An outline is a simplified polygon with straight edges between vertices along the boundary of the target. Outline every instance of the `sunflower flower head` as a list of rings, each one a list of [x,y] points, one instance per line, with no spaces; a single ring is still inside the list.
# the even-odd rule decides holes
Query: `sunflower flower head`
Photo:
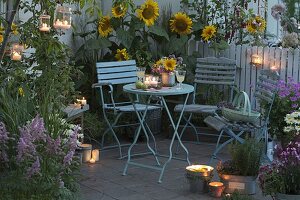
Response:
[[[176,66],[177,62],[175,58],[168,58],[163,61],[165,71],[167,72],[171,72],[175,70],[176,68]]]
[[[14,23],[12,23],[11,28],[13,34],[16,35],[19,33],[18,30],[18,26]]]
[[[19,87],[18,90],[18,94],[22,97],[26,96],[25,95],[24,91],[22,87]]]
[[[144,21],[144,22],[147,26],[151,26],[154,25],[156,19],[158,18],[159,14],[159,7],[157,2],[153,0],[146,0],[146,2],[138,9],[137,10],[137,15],[140,20]]]
[[[217,31],[216,27],[213,25],[208,25],[210,26],[205,26],[205,27],[202,32],[201,36],[203,40],[207,42],[209,40],[214,37]]]
[[[247,23],[246,28],[249,33],[252,34],[260,33],[264,32],[264,31],[266,27],[266,21],[260,16],[256,16],[252,18],[247,21]]]
[[[126,48],[122,49],[117,49],[117,53],[115,55],[116,60],[118,61],[122,61],[129,60],[130,56],[129,55],[127,52]]]
[[[179,12],[174,15],[173,19],[170,20],[170,28],[172,32],[175,32],[181,35],[191,34],[192,28],[193,23],[190,17],[185,14],[186,13]]]
[[[0,43],[2,43],[4,39],[3,35],[1,33],[0,35]]]
[[[116,3],[118,4],[114,4],[112,8],[112,15],[116,18],[120,18],[124,17],[127,11],[127,9],[126,5],[121,3]]]
[[[107,37],[113,30],[113,29],[110,22],[110,17],[108,16],[104,16],[100,18],[98,25],[98,30],[99,34],[103,37]]]

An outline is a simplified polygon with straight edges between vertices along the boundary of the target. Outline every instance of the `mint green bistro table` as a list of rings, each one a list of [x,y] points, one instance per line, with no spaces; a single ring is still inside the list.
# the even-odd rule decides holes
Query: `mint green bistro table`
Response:
[[[128,150],[128,158],[123,172],[123,176],[127,174],[128,166],[131,165],[151,169],[160,171],[160,175],[158,181],[161,184],[164,172],[167,165],[172,159],[186,161],[190,165],[189,157],[189,153],[187,149],[183,144],[180,137],[179,138],[178,130],[184,111],[186,105],[190,94],[194,91],[194,87],[190,85],[186,84],[182,84],[181,90],[176,87],[164,87],[160,90],[152,89],[144,90],[140,89],[136,89],[135,84],[128,84],[123,87],[123,91],[130,94],[139,95],[143,95],[147,96],[147,106],[144,112],[139,111],[136,105],[140,102],[135,101],[131,96],[130,98],[136,113],[140,124],[134,138],[134,140]],[[149,135],[148,131],[145,127],[145,119],[149,105],[151,100],[153,96],[161,98],[162,106],[166,111],[174,131],[171,142],[169,148],[169,155],[162,155],[157,152],[156,147],[152,148],[149,142]],[[132,149],[136,144],[142,129],[144,133],[146,138],[148,148],[153,156],[154,156],[157,163],[157,166],[152,165],[148,165],[132,161],[131,157],[132,157],[131,153]],[[176,125],[170,111],[166,102],[165,97],[170,96],[175,96],[178,95],[185,96],[183,107]],[[173,156],[172,148],[176,137],[180,145],[184,150],[186,154],[186,158],[184,159]],[[165,157],[169,159],[162,165],[159,163],[158,157]],[[154,136],[152,140],[155,140]]]

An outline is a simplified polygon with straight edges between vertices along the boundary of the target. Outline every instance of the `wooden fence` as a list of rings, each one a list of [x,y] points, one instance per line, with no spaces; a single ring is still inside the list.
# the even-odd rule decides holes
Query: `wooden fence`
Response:
[[[288,81],[288,77],[292,77],[296,81],[300,82],[300,61],[299,63],[300,49],[290,49],[274,47],[253,47],[245,45],[231,45],[228,49],[223,52],[222,51],[220,56],[225,57],[236,60],[238,68],[236,84],[239,89],[247,92],[252,102],[256,83],[259,73],[260,69],[276,69],[280,75],[281,79]],[[213,50],[208,47],[208,44],[204,44],[199,42],[191,41],[189,45],[189,54],[195,51],[199,52],[201,57],[214,56],[215,54]],[[258,67],[254,66],[251,59],[254,54],[259,55],[262,59],[262,65]]]

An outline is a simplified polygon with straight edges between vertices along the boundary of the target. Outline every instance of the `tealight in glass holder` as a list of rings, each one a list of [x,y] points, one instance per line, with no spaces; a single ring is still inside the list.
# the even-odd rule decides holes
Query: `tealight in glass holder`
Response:
[[[21,44],[13,44],[11,48],[11,60],[18,61],[20,61],[22,59],[22,55],[24,50],[24,46]]]
[[[44,15],[46,14],[42,15],[41,15],[39,19],[39,30],[42,32],[49,32],[51,28],[50,23],[50,15]]]
[[[55,12],[54,18],[53,25],[55,29],[67,29],[71,28],[72,16],[71,8],[65,6],[57,5]]]

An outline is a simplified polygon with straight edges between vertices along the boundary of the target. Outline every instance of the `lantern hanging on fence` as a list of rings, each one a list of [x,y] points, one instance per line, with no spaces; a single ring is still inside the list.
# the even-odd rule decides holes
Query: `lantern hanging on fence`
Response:
[[[11,50],[11,60],[18,61],[20,61],[22,59],[22,55],[24,50],[24,46],[21,44],[13,44]]]
[[[40,16],[39,19],[39,30],[42,32],[49,32],[51,28],[50,23],[50,15],[44,14]]]
[[[257,54],[253,54],[251,57],[251,64],[255,66],[256,67],[261,67],[263,63],[263,60],[261,56]]]
[[[67,29],[71,28],[72,17],[71,8],[65,6],[59,5],[58,4],[55,11],[53,25],[55,29]]]

